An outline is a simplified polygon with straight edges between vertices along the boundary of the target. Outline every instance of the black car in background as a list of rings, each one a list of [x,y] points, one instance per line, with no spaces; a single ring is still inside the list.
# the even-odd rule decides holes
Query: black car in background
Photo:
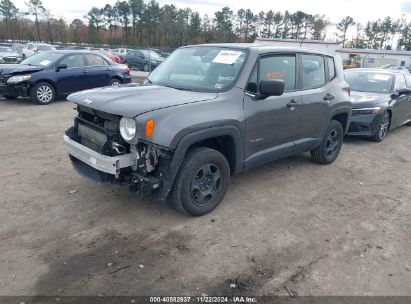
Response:
[[[139,49],[141,50],[127,50],[127,54],[124,58],[124,64],[127,64],[131,68],[136,68],[148,72],[154,70],[163,60],[164,62],[164,58],[152,50]]]
[[[51,103],[59,95],[67,95],[74,92],[106,86],[118,86],[122,84],[131,82],[130,69],[125,65],[113,62],[98,54],[92,53],[88,51],[76,51],[58,50],[46,52],[38,53],[22,61],[21,64],[5,64],[0,66],[0,94],[7,99],[14,99],[20,96],[25,97],[30,97],[35,102],[42,105]]]
[[[377,142],[383,141],[388,131],[406,124],[410,124],[411,120],[411,74],[396,70],[380,69],[366,69],[351,69],[345,71],[345,79],[351,88],[352,112],[351,124],[348,131],[348,135],[353,135],[367,137]]]

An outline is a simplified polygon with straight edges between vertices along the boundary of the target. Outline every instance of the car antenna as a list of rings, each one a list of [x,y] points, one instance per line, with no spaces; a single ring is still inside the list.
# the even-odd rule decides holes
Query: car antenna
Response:
[[[148,43],[146,41],[147,50],[148,48],[149,60],[149,75],[151,72],[151,60],[150,47]]]
[[[303,37],[301,41],[300,46],[301,47],[305,40],[305,37]]]

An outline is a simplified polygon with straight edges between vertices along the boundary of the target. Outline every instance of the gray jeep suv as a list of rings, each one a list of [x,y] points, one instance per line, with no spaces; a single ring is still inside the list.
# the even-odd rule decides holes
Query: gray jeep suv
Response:
[[[171,54],[148,78],[143,86],[128,86],[103,88],[74,93],[67,98],[77,104],[78,115],[64,137],[65,147],[76,170],[86,176],[98,181],[116,183],[126,187],[142,196],[150,196],[164,201],[169,197],[178,210],[197,216],[210,212],[221,202],[227,190],[231,175],[296,153],[310,151],[313,161],[322,164],[329,164],[337,158],[350,121],[351,105],[348,86],[344,79],[341,59],[334,54],[300,48],[283,48],[263,46],[252,44],[216,44],[182,47]]]

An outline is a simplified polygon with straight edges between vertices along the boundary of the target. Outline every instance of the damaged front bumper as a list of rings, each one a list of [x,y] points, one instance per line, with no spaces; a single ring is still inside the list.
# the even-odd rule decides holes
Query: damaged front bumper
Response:
[[[66,150],[70,155],[86,164],[87,165],[99,171],[110,174],[114,175],[118,178],[120,174],[120,169],[130,167],[136,164],[137,160],[135,156],[130,153],[117,156],[113,157],[102,155],[82,145],[71,139],[66,135],[64,137],[64,145]]]
[[[83,176],[96,182],[108,182],[127,187],[132,191],[143,197],[154,196],[155,192],[161,188],[162,183],[161,179],[151,175],[144,175],[132,170],[139,165],[137,154],[128,153],[111,157],[99,153],[71,139],[68,135],[64,135],[64,146],[69,155],[75,170]]]

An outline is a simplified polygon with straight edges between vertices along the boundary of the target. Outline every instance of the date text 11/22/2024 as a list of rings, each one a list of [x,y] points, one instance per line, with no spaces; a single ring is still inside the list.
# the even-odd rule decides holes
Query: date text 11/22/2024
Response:
[[[161,297],[150,297],[150,303],[256,303],[258,302],[257,298],[253,297],[245,296],[235,296],[231,297],[219,296],[218,297],[212,296],[197,296],[193,297],[187,296],[172,296],[170,297],[165,296]]]

